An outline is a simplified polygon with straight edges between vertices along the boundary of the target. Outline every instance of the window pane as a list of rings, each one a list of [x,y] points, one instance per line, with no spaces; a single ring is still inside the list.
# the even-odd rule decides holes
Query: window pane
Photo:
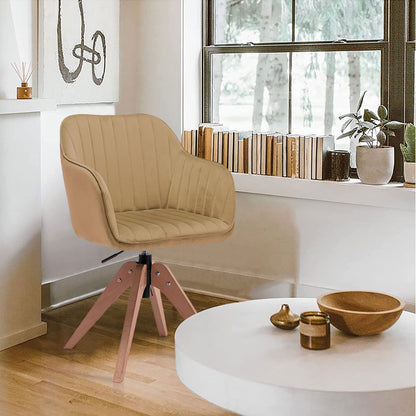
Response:
[[[355,110],[362,91],[367,90],[363,107],[375,111],[380,103],[380,73],[381,55],[379,51],[370,51],[360,52],[353,51],[345,52],[293,53],[292,132],[298,133],[332,134],[336,136],[340,135],[343,120],[339,120],[339,116]],[[349,139],[337,141],[337,148],[349,148]]]
[[[289,59],[288,54],[259,54],[249,53],[247,54],[235,54],[213,55],[212,68],[212,121],[222,123],[230,129],[247,130],[277,131],[286,132],[288,128],[288,65]]]
[[[362,52],[353,51],[345,52],[293,53],[292,86],[292,133],[307,134],[332,134],[336,136],[340,134],[342,122],[338,117],[355,109],[361,93],[367,90],[364,106],[373,110],[377,108],[380,102],[380,69],[381,55],[379,51],[368,51]],[[288,132],[289,62],[289,54],[234,54],[212,55],[212,122],[222,122],[228,129]],[[349,148],[349,139],[337,141],[337,148]]]
[[[238,44],[250,42],[257,43],[264,42],[291,41],[291,0],[217,0],[214,2],[215,14],[215,44],[223,44],[236,43]]]
[[[355,40],[372,39],[383,39],[383,12],[384,0],[296,0],[295,23],[296,37],[296,41],[327,41],[341,39]]]

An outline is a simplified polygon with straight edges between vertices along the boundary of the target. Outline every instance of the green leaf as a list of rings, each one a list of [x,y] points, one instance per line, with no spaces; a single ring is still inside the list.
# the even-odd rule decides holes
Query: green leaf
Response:
[[[364,121],[371,121],[371,117],[370,113],[368,109],[366,109],[365,108],[363,117]]]
[[[345,137],[349,137],[351,136],[356,132],[356,128],[355,128],[351,130],[342,134],[336,138],[337,140]]]
[[[359,140],[359,142],[365,142],[370,143],[374,141],[375,140],[371,137],[366,135],[363,135]]]
[[[349,113],[339,116],[339,118],[340,120],[346,117],[353,117],[357,114],[353,113]]]
[[[379,131],[377,135],[376,134],[377,139],[380,143],[380,144],[384,145],[386,142],[386,135],[383,131]]]
[[[394,130],[402,127],[406,124],[401,122],[395,121],[390,121],[383,125],[385,126],[383,127]]]
[[[406,125],[405,134],[405,140],[408,145],[410,145],[412,142],[414,147],[415,139],[415,132],[416,130],[414,125],[410,123]]]
[[[360,98],[358,103],[356,112],[358,112],[360,110],[363,103],[364,98],[367,91],[364,91]]]
[[[382,130],[384,131],[386,135],[390,136],[395,137],[395,132],[391,130]]]
[[[352,123],[354,119],[350,118],[352,119],[350,119],[343,123],[343,124],[341,128],[341,132],[344,132],[347,127]]]
[[[367,117],[369,117],[369,120],[366,121],[375,120],[379,120],[379,118],[373,111],[366,109],[364,111],[364,116],[367,112]]]
[[[388,110],[387,109],[384,105],[380,105],[377,111],[378,115],[382,120],[387,119],[388,114]]]
[[[363,124],[361,125],[367,129],[372,129],[376,126],[373,122],[369,121],[364,121],[360,124]]]

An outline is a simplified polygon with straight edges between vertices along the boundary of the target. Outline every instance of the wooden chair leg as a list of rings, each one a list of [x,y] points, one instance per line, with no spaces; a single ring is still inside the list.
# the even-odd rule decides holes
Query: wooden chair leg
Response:
[[[192,304],[182,289],[174,276],[166,265],[159,263],[155,263],[152,267],[152,286],[158,288],[169,300],[183,318],[185,319],[196,313],[196,311]]]
[[[133,278],[124,324],[119,349],[115,372],[113,378],[113,382],[122,382],[124,378],[128,359],[134,334],[142,296],[147,282],[146,265],[137,264]]]
[[[110,282],[104,291],[101,295],[72,335],[64,347],[66,349],[72,349],[83,337],[91,328],[112,304],[132,283],[132,279],[137,263],[133,262],[128,262],[123,264],[115,276]]]
[[[159,289],[153,286],[151,288],[151,295],[150,297],[152,309],[159,335],[163,337],[167,336],[168,334],[167,328],[164,311],[162,302],[161,293]]]

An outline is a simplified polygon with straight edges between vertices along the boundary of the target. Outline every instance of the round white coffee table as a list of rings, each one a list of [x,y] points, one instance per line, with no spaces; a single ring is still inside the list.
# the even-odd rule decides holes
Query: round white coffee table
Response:
[[[299,340],[299,327],[292,331],[281,330],[271,325],[269,317],[278,311],[283,303],[289,304],[293,312],[298,314],[307,310],[319,310],[315,299],[295,298],[257,300],[230,304],[209,309],[188,318],[177,329],[175,337],[176,367],[179,378],[191,390],[208,401],[239,414],[256,416],[267,415],[298,416],[302,415],[355,416],[415,416],[415,348],[414,341],[415,323],[414,314],[404,312],[397,323],[391,328],[380,335],[365,337],[349,336],[331,326],[331,349],[314,351],[301,348]]]

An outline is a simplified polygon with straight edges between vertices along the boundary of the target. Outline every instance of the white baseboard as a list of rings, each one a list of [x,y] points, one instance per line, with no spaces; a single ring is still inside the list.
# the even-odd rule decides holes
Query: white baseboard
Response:
[[[265,298],[294,297],[316,297],[334,290],[333,288],[325,288],[300,284],[289,281],[277,281],[258,276],[219,271],[191,265],[179,264],[171,262],[164,262],[172,271],[183,288],[189,291],[232,300],[243,300]],[[68,278],[42,285],[42,311],[56,308],[101,293],[123,263],[128,260],[124,260]],[[405,309],[414,313],[415,304],[407,304]],[[155,262],[164,260],[154,257]]]
[[[45,322],[41,322],[41,323],[33,327],[28,328],[11,334],[0,338],[0,351],[11,347],[18,344],[25,342],[29,340],[45,334],[47,333],[47,325]]]
[[[122,265],[124,263],[131,260],[135,260],[137,256],[133,258],[116,261],[84,272],[76,275],[72,275],[62,279],[42,284],[42,301],[41,306],[43,312],[52,309],[90,297],[100,293],[108,284]]]

